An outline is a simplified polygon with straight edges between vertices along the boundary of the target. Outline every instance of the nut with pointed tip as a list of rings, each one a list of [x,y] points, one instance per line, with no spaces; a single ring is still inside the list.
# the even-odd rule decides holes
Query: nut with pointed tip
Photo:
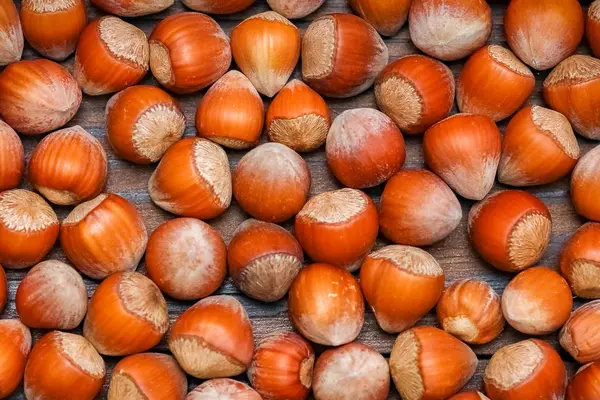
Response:
[[[463,280],[455,282],[446,289],[442,295],[437,306],[437,319],[444,330],[463,341],[470,344],[482,344],[489,343],[500,335],[504,328],[505,322],[502,313],[500,297],[487,282],[474,280]]]
[[[25,370],[24,383],[25,396],[29,399],[62,399],[75,398],[81,400],[93,400],[99,394],[105,381],[106,370],[104,361],[88,340],[78,335],[57,331],[52,331],[38,340],[30,353]]]
[[[25,165],[24,158],[24,150],[23,145],[19,137],[11,127],[3,121],[0,120],[0,192],[18,187],[20,185]]]
[[[54,245],[59,234],[59,222],[55,213],[42,197],[32,192],[21,189],[14,189],[0,193],[0,238],[0,264],[6,268],[17,269],[23,269],[36,264],[42,260]]]
[[[580,153],[576,137],[567,119],[561,114],[555,111],[534,105],[522,109],[511,120],[505,130],[502,146],[502,155],[498,171],[498,180],[505,184],[515,186],[531,186],[552,183],[569,174],[575,166]]]
[[[589,139],[600,140],[600,115],[596,112],[600,106],[600,60],[589,56],[581,55],[574,55],[561,62],[546,78],[543,85],[544,93],[544,98],[551,108],[563,114],[573,126],[576,132]]]
[[[177,218],[161,224],[150,236],[145,256],[146,270],[148,277],[165,293],[174,298],[181,300],[196,300],[208,296],[218,289],[225,278],[227,271],[226,259],[227,253],[225,244],[219,233],[209,225],[199,220],[191,218]]]
[[[201,379],[219,378],[236,376],[246,371],[251,363],[254,350],[254,344],[252,328],[247,313],[239,301],[230,296],[211,296],[200,301],[179,316],[173,325],[168,338],[168,347],[181,366],[188,374]]]
[[[87,12],[84,0],[61,0],[49,2],[42,0],[22,0],[20,15],[24,37],[35,50],[43,56],[58,61],[64,60],[75,51],[79,38],[87,23]]]
[[[169,16],[157,24],[149,37],[150,55],[150,67],[154,76],[159,83],[168,89],[177,93],[191,93],[202,89],[212,84],[228,70],[231,63],[231,50],[228,38],[217,22],[205,15],[198,13],[186,12]]]
[[[600,203],[598,200],[600,197],[600,146],[597,146],[582,157],[577,164],[572,174],[570,191],[572,203],[579,214],[589,219],[600,222]]]
[[[381,196],[379,220],[381,232],[390,240],[399,244],[414,246],[423,246],[430,245],[447,237],[458,227],[462,218],[462,209],[456,196],[444,181],[430,171],[418,169],[416,170],[402,170],[388,181]]]
[[[325,0],[267,0],[268,5],[276,12],[289,19],[298,19],[303,18],[314,12],[324,4]]]
[[[468,56],[484,45],[490,36],[492,25],[492,10],[485,0],[413,0],[409,14],[409,26],[410,36],[416,47],[425,53],[440,60],[449,61],[457,60]]]
[[[457,101],[458,107],[461,112],[488,116],[495,121],[503,120],[518,110],[526,101],[534,90],[535,84],[535,77],[528,67],[517,58],[509,49],[496,45],[490,45],[482,48],[473,54],[466,62],[460,74],[457,84]]]
[[[231,14],[239,12],[251,6],[256,0],[183,0],[184,4],[191,9],[197,11],[204,13],[221,15],[226,14]]]
[[[544,341],[536,339],[530,339],[505,346],[498,350],[491,358],[484,373],[484,381],[485,391],[491,400],[510,399],[563,399],[567,383],[567,372],[561,357],[551,345]]]
[[[594,400],[600,398],[600,385],[597,384],[600,380],[600,361],[589,363],[580,368],[572,378],[567,388],[566,400]]]
[[[367,302],[373,310],[378,324],[385,332],[392,333],[401,332],[411,327],[436,306],[444,288],[444,272],[434,257],[419,248],[399,245],[390,245],[382,248],[368,255],[362,265],[360,272],[360,284]]]
[[[137,400],[183,400],[187,392],[187,379],[185,374],[172,356],[158,353],[143,353],[127,357],[118,362],[114,368],[107,396],[108,400],[120,400],[124,399]]]
[[[107,180],[108,169],[106,153],[98,140],[81,127],[77,125],[54,132],[43,138],[32,152],[28,167],[28,178],[33,188],[39,192],[52,203],[59,205],[74,205],[94,198],[102,192]]]
[[[534,267],[521,272],[506,286],[502,298],[502,310],[507,322],[518,331],[530,335],[547,335],[561,328],[569,318],[573,304],[572,295],[568,284],[562,276],[547,267]]]
[[[476,355],[468,346],[444,331],[433,327],[424,326],[413,328],[399,335],[393,346],[390,361],[391,376],[403,400],[444,399],[450,397],[462,389],[475,373],[478,361]],[[451,364],[443,360],[452,360]]]
[[[248,378],[253,388],[266,400],[286,399],[291,400],[303,400],[307,398],[311,389],[315,356],[310,343],[294,332],[284,332],[270,335],[262,340],[257,347],[248,371]]]
[[[542,256],[550,242],[552,220],[550,213],[545,204],[532,194],[518,190],[505,190],[490,195],[472,207],[469,214],[468,231],[471,242],[475,249],[483,259],[498,269],[509,272],[519,272],[535,264]]]
[[[501,153],[501,136],[497,126],[489,117],[483,115],[463,114],[455,114],[430,127],[425,133],[423,141],[423,151],[427,165],[453,189],[461,196],[473,200],[482,200],[489,192],[494,184]]]
[[[348,272],[336,266],[328,264],[313,264],[302,269],[294,281],[290,289],[288,301],[288,312],[291,323],[302,335],[313,342],[328,346],[337,346],[352,342],[358,337],[364,322],[364,299],[359,285],[354,277]]]
[[[332,264],[346,269],[352,272],[359,268],[365,256],[370,252],[374,245],[378,234],[378,221],[377,210],[371,198],[363,192],[355,189],[347,188],[333,191],[321,193],[310,199],[298,214],[295,221],[295,234],[299,242],[305,251],[313,261]]]
[[[119,272],[108,277],[99,285],[90,300],[87,315],[85,319],[83,330],[84,335],[97,350],[100,354],[112,356],[122,356],[146,351],[158,344],[166,332],[169,326],[168,312],[166,302],[158,287],[148,278],[136,272]]]
[[[321,354],[315,366],[313,381],[313,392],[318,400],[387,400],[390,387],[390,380],[389,367],[384,357],[369,346],[355,342],[334,349],[330,349]]]
[[[106,131],[108,140],[114,151],[120,156],[131,162],[142,164],[153,163],[159,161],[169,147],[181,139],[184,133],[186,121],[185,117],[177,101],[161,89],[151,86],[141,85],[127,88],[111,97],[106,106]]]
[[[431,58],[421,55],[408,55],[389,64],[382,72],[375,83],[375,96],[379,108],[395,122],[404,134],[416,134],[421,133],[437,122],[447,117],[452,109],[455,93],[455,84],[452,72],[445,64]]]
[[[75,329],[84,319],[87,309],[88,299],[85,284],[77,271],[68,265],[56,260],[48,260],[38,264],[30,270],[20,283],[17,290],[15,299],[16,309],[20,319],[23,323],[31,328],[68,330]]]
[[[85,275],[94,279],[103,279],[114,273],[124,271],[134,271],[143,255],[147,244],[147,232],[141,215],[131,203],[119,195],[106,193],[79,205],[64,219],[60,229],[60,240],[62,248],[66,256],[77,269]]]
[[[246,384],[232,379],[224,378],[219,379],[211,379],[198,386],[188,394],[185,400],[213,400],[216,398],[223,398],[229,400],[264,400],[256,391]]]
[[[308,166],[301,156],[284,145],[277,143],[265,143],[247,153],[240,160],[233,174],[233,193],[241,208],[255,218],[261,220],[274,223],[286,221],[301,211],[308,199],[311,185],[311,175]]]
[[[470,392],[465,392],[457,394],[448,399],[449,400],[490,400],[489,398],[482,393],[478,391],[472,391]]]
[[[63,126],[72,119],[79,109],[82,99],[82,93],[72,75],[62,66],[52,61],[43,59],[17,61],[9,65],[0,73],[0,117],[17,132],[28,135],[40,134],[53,131]]]
[[[266,302],[273,302],[282,299],[288,291],[293,281],[302,267],[304,259],[302,249],[293,235],[283,228],[275,224],[249,219],[240,225],[234,234],[227,251],[227,263],[229,267],[229,273],[234,283],[243,293],[252,298]]]
[[[3,312],[7,302],[8,298],[8,284],[4,269],[0,264],[0,314]]]
[[[82,33],[77,47],[73,69],[73,74],[79,85],[86,94],[94,96],[116,92],[138,83],[144,76],[148,70],[149,56],[149,48],[148,41],[144,32],[133,25],[113,16],[104,16],[88,24]]]
[[[28,355],[31,349],[32,339],[29,329],[17,319],[2,319],[0,322],[0,399],[8,398],[17,388],[21,383],[23,377]]]
[[[586,29],[586,36],[591,48],[593,53],[596,57],[600,57],[600,1],[596,0],[589,6],[585,25]]]
[[[283,144],[298,152],[307,152],[315,150],[324,144],[331,124],[331,118],[328,106],[321,96],[300,80],[294,79],[283,88],[272,101],[268,109],[266,117],[266,131],[270,141]]]
[[[195,122],[198,136],[203,137],[228,148],[237,149],[244,149],[257,146],[264,126],[264,105],[260,96],[250,81],[241,72],[232,70],[221,77],[204,95],[197,109]]]
[[[348,0],[349,4],[356,13],[366,20],[371,23],[380,34],[386,36],[393,36],[398,33],[407,20],[412,0]]]
[[[594,300],[576,309],[571,315],[559,334],[559,340],[562,347],[576,360],[581,364],[590,362],[600,360],[600,338],[595,333],[600,322],[600,300]]]
[[[404,140],[400,131],[391,119],[380,111],[368,107],[344,111],[336,117],[327,136],[326,147],[326,154],[328,166],[336,178],[346,186],[354,188],[366,188],[376,186],[386,181],[399,171],[403,165],[406,158],[406,152]]]
[[[176,215],[204,219],[214,218],[222,214],[231,204],[232,191],[231,174],[227,155],[221,147],[209,140],[197,138],[184,138],[169,148],[155,170],[149,181],[148,190],[152,201],[159,207]]]
[[[2,66],[19,61],[21,59],[24,43],[22,28],[17,8],[12,0],[8,0],[0,3],[0,66]]]
[[[600,248],[597,243],[600,243],[600,223],[586,223],[575,232],[564,245],[560,258],[560,269],[561,273],[569,283],[570,286],[576,296],[586,299],[600,299]]]
[[[174,4],[174,0],[131,0],[127,1],[119,0],[91,0],[91,3],[97,7],[109,13],[123,17],[138,17],[158,13],[165,10]]]
[[[581,41],[584,33],[584,17],[581,5],[577,0],[515,0],[510,2],[504,17],[504,28],[507,41],[513,52],[524,62],[533,68],[539,70],[546,70],[555,66],[574,52]]]
[[[358,95],[371,87],[376,78],[388,63],[389,57],[387,46],[372,25],[360,18],[351,14],[341,13],[335,13],[320,17],[312,22],[305,32],[302,43],[302,76],[304,81],[322,95],[337,98],[346,98]]]
[[[268,97],[272,97],[284,87],[295,68],[300,56],[301,38],[298,28],[283,16],[273,11],[269,11],[253,16],[245,20],[233,29],[231,36],[231,48],[233,57],[241,71],[245,74],[260,93]]]

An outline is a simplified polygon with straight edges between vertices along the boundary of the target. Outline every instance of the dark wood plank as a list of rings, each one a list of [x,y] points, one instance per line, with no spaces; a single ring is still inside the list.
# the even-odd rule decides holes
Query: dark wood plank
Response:
[[[134,203],[143,215],[149,232],[173,216],[154,206],[147,193],[147,182],[155,166],[137,166],[122,160],[112,152],[105,136],[104,112],[109,96],[90,97],[85,95],[82,107],[69,125],[81,125],[101,141],[109,156],[109,180],[106,190],[120,194]],[[467,213],[474,202],[461,199],[463,214],[461,225],[448,238],[426,249],[437,258],[445,270],[447,284],[459,279],[474,278],[486,280],[501,294],[512,276],[495,270],[478,257],[468,243],[466,232]],[[569,199],[569,179],[565,178],[553,184],[527,189],[547,203],[553,218],[553,235],[551,245],[540,263],[556,268],[562,243],[585,221],[575,213]],[[217,293],[233,295],[244,304],[251,318],[257,341],[272,332],[291,329],[285,300],[272,304],[265,304],[248,299],[227,279]],[[500,347],[524,339],[523,335],[508,327],[501,336],[490,344],[473,347],[480,360],[478,371],[467,387],[481,389],[483,372],[491,355]],[[323,148],[315,152],[303,155],[311,170],[313,178],[311,193],[315,194],[341,187],[327,170]],[[365,325],[358,340],[370,345],[383,354],[389,354],[395,338],[379,329],[370,309],[365,316]],[[228,244],[237,226],[248,217],[234,202],[224,215],[210,222],[222,235]],[[334,116],[347,109],[363,107],[376,107],[373,91],[369,90],[353,99],[327,100]],[[394,38],[385,38],[392,60],[415,52],[406,27]],[[240,13],[216,18],[228,35],[241,20],[268,9],[265,0],[258,0],[252,7]],[[489,43],[505,45],[503,17],[508,0],[492,0],[494,28]],[[186,137],[195,135],[194,119],[197,104],[206,91],[177,97],[187,118]],[[176,4],[162,13],[128,21],[150,34],[155,24],[167,16],[189,10],[177,0]],[[345,0],[327,0],[324,6],[314,14],[295,22],[303,33],[313,19],[330,12],[350,12]],[[9,285],[9,304],[0,318],[17,318],[14,300],[16,290],[26,271],[7,270]],[[407,153],[406,168],[424,167],[420,137],[406,137]],[[193,303],[167,299],[171,320],[175,319]],[[543,105],[541,85],[548,72],[536,72],[536,89],[528,103]],[[40,137],[22,136],[27,160]],[[577,137],[583,152],[587,152],[599,143]],[[228,150],[231,168],[235,167],[244,153]],[[578,367],[565,352],[560,351],[571,374]],[[66,261],[62,252],[57,245],[47,257]],[[460,73],[464,60],[448,64],[456,77]],[[366,191],[378,202],[383,187],[378,187]],[[435,315],[431,312],[419,324],[436,325]],[[86,278],[86,286],[90,297],[98,283]],[[107,358],[108,382],[117,358]],[[60,219],[64,218],[71,209],[66,207],[55,207]],[[90,20],[104,14],[90,5],[89,10]],[[35,58],[39,56],[27,45],[23,58]],[[559,350],[556,334],[543,337]],[[144,84],[158,85],[150,73],[143,80]],[[583,43],[576,52],[589,55],[589,49]],[[164,341],[154,351],[168,352]],[[190,379],[189,385],[191,390],[199,384],[198,380]],[[377,248],[389,244],[385,239],[379,238]],[[73,56],[63,63],[68,68],[72,68]],[[25,399],[21,389],[12,398]],[[494,191],[505,189],[501,184],[495,184]],[[33,331],[36,339],[46,332]],[[502,131],[507,124],[504,120],[499,125]],[[300,77],[299,65],[293,76]],[[284,226],[290,230],[293,225],[289,221]],[[145,272],[143,260],[138,271]],[[390,398],[400,399],[395,391]],[[105,398],[106,386],[99,398]],[[266,107],[271,100],[264,98]],[[31,188],[25,181],[22,187]],[[73,332],[82,332],[80,327]],[[576,300],[576,306],[582,303]]]

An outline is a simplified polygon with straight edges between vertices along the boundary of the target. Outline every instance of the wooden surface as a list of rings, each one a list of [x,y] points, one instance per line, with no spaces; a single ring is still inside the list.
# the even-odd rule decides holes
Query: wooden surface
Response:
[[[154,167],[134,165],[117,157],[106,141],[104,114],[106,103],[110,96],[91,97],[84,95],[82,106],[76,116],[68,125],[81,125],[100,140],[106,149],[109,161],[109,178],[106,191],[116,193],[133,202],[142,214],[149,234],[160,224],[174,217],[151,204],[146,185]],[[446,286],[458,279],[475,278],[489,282],[498,293],[502,293],[511,276],[494,269],[480,259],[468,243],[466,228],[467,214],[473,202],[462,199],[463,219],[459,227],[446,239],[426,249],[439,261],[446,274]],[[555,184],[526,189],[541,199],[548,207],[553,217],[552,242],[540,263],[556,269],[561,245],[585,221],[575,213],[569,199],[569,179],[565,178]],[[243,303],[250,315],[257,340],[272,332],[291,329],[287,314],[286,299],[270,305],[247,299],[227,279],[217,294],[231,294]],[[310,166],[313,178],[311,191],[312,195],[341,187],[328,171],[323,147],[316,152],[302,155]],[[481,388],[483,372],[492,354],[502,346],[526,338],[508,327],[501,336],[490,344],[473,347],[480,361],[477,372],[467,388]],[[366,315],[364,327],[358,340],[372,346],[385,355],[389,355],[395,336],[387,334],[378,328],[371,310]],[[248,217],[234,201],[228,211],[222,216],[209,222],[222,234],[227,244],[238,225]],[[376,107],[372,89],[354,98],[328,101],[334,116],[347,109],[363,107]],[[389,48],[390,61],[416,51],[409,38],[406,26],[394,38],[384,38]],[[258,0],[253,6],[241,13],[216,18],[227,34],[243,19],[268,9],[266,0]],[[489,42],[507,46],[503,32],[503,17],[507,1],[491,1],[493,9],[493,30]],[[187,118],[186,136],[195,136],[194,119],[196,106],[205,91],[178,97]],[[142,29],[149,35],[157,22],[169,15],[186,11],[180,0],[176,0],[176,4],[162,13],[129,21]],[[17,318],[14,302],[17,286],[27,271],[6,270],[9,283],[9,304],[0,318]],[[345,0],[326,0],[324,6],[314,14],[295,23],[303,32],[314,18],[330,12],[350,12]],[[420,137],[405,137],[407,144],[406,169],[423,167]],[[171,322],[194,302],[180,302],[167,298]],[[535,72],[537,80],[535,92],[529,102],[535,104],[543,104],[541,97],[542,82],[547,74]],[[27,159],[41,137],[22,137]],[[232,170],[245,152],[227,150]],[[583,155],[599,143],[578,137]],[[100,398],[104,399],[112,368],[119,359],[110,357],[106,359],[108,370],[107,383]],[[57,245],[46,258],[66,261],[62,252]],[[571,373],[578,367],[566,352],[560,351]],[[367,191],[377,204],[382,190],[381,186]],[[457,77],[460,72],[464,60],[448,64]],[[54,207],[61,220],[69,213],[70,207]],[[435,316],[431,313],[418,324],[436,325]],[[27,44],[23,56],[28,59],[39,57]],[[85,278],[89,296],[94,292],[97,282]],[[88,14],[90,20],[103,14],[89,5]],[[158,85],[149,72],[142,83]],[[544,337],[558,349],[556,334]],[[197,379],[189,378],[190,391],[200,383]],[[587,54],[590,50],[582,43],[577,53]],[[12,399],[25,399],[21,387]],[[167,352],[164,340],[154,351]],[[64,64],[70,69],[74,60],[71,56]],[[378,238],[377,247],[388,244],[384,239]],[[34,339],[38,338],[46,332],[35,330]],[[390,398],[399,399],[398,394],[393,390]],[[145,272],[143,260],[137,271]],[[502,185],[496,184],[493,191],[504,189]],[[499,124],[502,131],[506,124],[504,120]],[[288,222],[284,226],[291,230],[292,223]],[[301,77],[298,68],[293,77]],[[25,181],[22,187],[31,188]],[[265,107],[270,101],[265,98]],[[575,306],[582,304],[576,300]]]

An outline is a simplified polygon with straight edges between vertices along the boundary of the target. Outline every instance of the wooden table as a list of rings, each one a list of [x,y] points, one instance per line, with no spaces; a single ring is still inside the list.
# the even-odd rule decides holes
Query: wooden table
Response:
[[[149,234],[159,225],[173,216],[153,205],[147,191],[147,183],[155,166],[134,165],[117,157],[108,144],[105,134],[105,106],[110,96],[91,97],[85,95],[80,110],[69,125],[81,125],[101,141],[107,151],[109,168],[107,191],[116,193],[133,202],[142,214]],[[439,261],[446,273],[446,286],[458,279],[473,278],[488,281],[500,295],[512,276],[494,269],[478,257],[468,242],[466,224],[468,212],[474,202],[461,199],[463,218],[460,225],[448,238],[426,249]],[[569,178],[564,178],[554,184],[526,189],[543,200],[553,217],[552,241],[540,264],[556,268],[562,244],[585,220],[576,214],[569,200]],[[217,293],[233,295],[244,304],[251,319],[256,339],[259,340],[269,333],[291,329],[287,314],[286,299],[273,304],[264,304],[247,298],[238,291],[228,278]],[[503,346],[527,337],[508,327],[500,337],[487,345],[473,347],[479,359],[477,373],[469,383],[467,388],[481,388],[483,372],[494,352]],[[342,187],[328,171],[323,147],[316,152],[302,155],[310,166],[313,179],[311,191],[312,195]],[[368,309],[364,327],[358,340],[369,345],[388,356],[396,336],[387,334],[378,328],[373,313]],[[209,223],[229,242],[236,227],[248,217],[234,201],[227,212]],[[328,101],[334,117],[346,109],[364,107],[376,107],[373,91],[370,90],[354,98]],[[411,53],[417,52],[409,37],[406,25],[396,37],[384,39],[389,48],[390,61]],[[227,34],[242,20],[252,15],[269,10],[265,0],[257,0],[253,6],[241,13],[216,18]],[[493,9],[493,30],[489,42],[507,46],[504,36],[503,19],[507,1],[490,1]],[[185,136],[195,136],[194,118],[197,105],[205,91],[178,97],[187,118]],[[187,11],[180,0],[176,0],[176,4],[160,14],[129,20],[150,35],[154,26],[166,16]],[[17,287],[27,271],[6,270],[9,286],[9,303],[1,318],[17,318],[14,301]],[[311,16],[295,22],[303,33],[312,19],[331,12],[350,12],[345,0],[326,0],[324,6]],[[420,168],[424,165],[421,147],[422,137],[406,136],[407,148],[406,168]],[[171,323],[194,302],[180,302],[167,298]],[[536,89],[529,102],[533,104],[542,104],[542,83],[548,72],[536,73]],[[27,158],[41,138],[22,136]],[[577,136],[583,155],[599,143]],[[113,367],[119,359],[106,357],[108,372],[105,388],[100,398],[104,398]],[[232,170],[245,152],[227,150]],[[571,374],[578,367],[566,352],[560,351]],[[59,245],[46,258],[66,261]],[[448,64],[456,77],[460,73],[464,60]],[[435,314],[430,312],[419,324],[436,325]],[[381,186],[367,191],[378,204],[382,190]],[[98,282],[85,278],[89,297],[94,291]],[[88,16],[90,20],[103,15],[94,7],[89,5]],[[66,207],[54,207],[61,221],[71,209]],[[28,59],[39,57],[27,44],[23,56]],[[543,337],[559,350],[556,334]],[[142,84],[158,85],[149,72]],[[168,352],[164,339],[154,351]],[[197,379],[189,378],[190,391],[200,383]],[[22,387],[11,398],[24,399]],[[577,53],[588,54],[589,48],[582,44]],[[377,248],[389,244],[385,239],[379,238]],[[46,332],[34,330],[33,335],[36,340]],[[63,64],[71,69],[73,61],[71,57]],[[493,191],[504,189],[503,185],[495,184]],[[137,271],[145,273],[143,260]],[[393,390],[390,398],[399,399],[398,394]],[[293,76],[300,78],[299,65]],[[506,125],[505,120],[499,124],[502,131]],[[292,222],[283,225],[291,230]],[[22,187],[31,188],[25,181]],[[581,301],[575,301],[575,307],[580,305]],[[81,334],[81,327],[74,332]],[[265,107],[270,101],[265,98]]]

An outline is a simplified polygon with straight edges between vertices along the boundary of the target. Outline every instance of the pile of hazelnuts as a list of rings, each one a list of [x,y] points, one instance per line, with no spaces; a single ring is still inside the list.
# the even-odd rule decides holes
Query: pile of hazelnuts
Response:
[[[588,6],[587,17],[577,0],[511,0],[503,19],[508,47],[487,44],[492,28],[492,12],[485,0],[347,0],[355,13],[319,13],[302,35],[291,21],[315,12],[326,0],[266,0],[272,10],[246,18],[228,36],[210,15],[237,13],[251,6],[255,0],[182,0],[193,12],[172,14],[158,22],[150,35],[118,17],[137,17],[167,10],[175,0],[90,0],[108,15],[88,22],[84,0],[21,0],[19,12],[12,0],[0,2],[0,152],[0,265],[10,269],[29,269],[17,288],[15,302],[18,319],[0,319],[0,398],[8,398],[22,383],[27,400],[94,399],[107,381],[104,356],[122,356],[111,375],[107,396],[111,400],[307,399],[312,391],[316,400],[387,400],[391,376],[402,400],[600,399],[600,299],[600,253],[600,145],[582,156],[575,132],[589,140],[600,140],[600,59],[574,54],[585,33],[593,54],[600,57],[600,0]],[[136,165],[158,163],[147,185],[152,203],[175,216],[148,235],[141,212],[128,200],[106,190],[108,158],[98,139],[79,126],[63,127],[79,112],[84,92],[88,97],[115,93],[106,104],[106,137],[116,155]],[[474,201],[468,216],[468,236],[476,252],[491,266],[515,275],[500,297],[487,282],[471,279],[445,285],[444,268],[423,247],[443,240],[459,226],[463,213],[458,197]],[[573,208],[588,222],[575,231],[562,250],[558,271],[537,265],[551,239],[552,219],[547,206],[534,195],[516,188],[550,184],[570,175]],[[243,294],[262,303],[286,299],[293,331],[279,331],[267,321],[252,321],[236,297],[214,294],[228,275]],[[533,338],[499,348],[485,367],[483,392],[460,392],[476,372],[478,358],[470,346],[493,342],[506,324]],[[302,154],[324,146],[329,170],[345,188],[310,196],[311,174]],[[368,345],[355,342],[364,325],[365,299],[382,331],[398,335],[388,360]],[[233,198],[251,218],[240,224],[229,244],[206,221],[225,214]],[[348,109],[333,119],[324,98],[349,98],[373,87],[378,108]],[[395,36],[407,21],[411,40],[424,55],[408,55],[389,63],[388,49],[381,36]],[[198,136],[183,138],[187,118],[173,96],[206,89],[194,118]],[[403,135],[422,135],[426,169],[402,169],[407,155]],[[536,337],[559,331],[560,345],[583,367],[568,381],[565,364],[554,347]],[[26,174],[33,191],[19,188],[25,168],[23,147],[20,135],[44,135],[31,154]],[[536,88],[533,70],[551,70],[542,86],[546,107],[525,104]],[[165,295],[181,301],[198,301],[174,321],[170,321]],[[58,239],[69,263],[44,259]],[[226,149],[248,150],[231,173]],[[414,326],[436,306],[439,327]],[[385,185],[378,207],[362,189]],[[7,302],[7,280],[0,266],[0,311]],[[444,62],[466,59],[457,81]],[[255,345],[252,325],[275,331]],[[41,58],[21,61],[25,39]],[[89,301],[82,274],[99,282]],[[74,207],[61,222],[50,204]],[[171,354],[149,353],[165,337]],[[188,393],[187,374],[206,381]],[[150,69],[158,86],[137,85]],[[302,54],[302,79],[289,80]],[[379,233],[395,244],[373,249]],[[33,346],[30,328],[48,330]],[[574,295],[591,301],[572,312]],[[72,72],[58,64],[74,53]],[[496,180],[512,188],[489,194]],[[277,224],[294,219],[293,234]],[[145,254],[146,275],[134,271]],[[247,372],[249,384],[230,379]],[[496,123],[510,119],[502,136]],[[314,344],[330,347],[317,357]],[[66,332],[83,324],[83,335]],[[272,99],[266,112],[262,95]],[[456,98],[459,113],[450,116]],[[269,140],[260,145],[263,129]],[[233,59],[240,70],[229,70]]]

